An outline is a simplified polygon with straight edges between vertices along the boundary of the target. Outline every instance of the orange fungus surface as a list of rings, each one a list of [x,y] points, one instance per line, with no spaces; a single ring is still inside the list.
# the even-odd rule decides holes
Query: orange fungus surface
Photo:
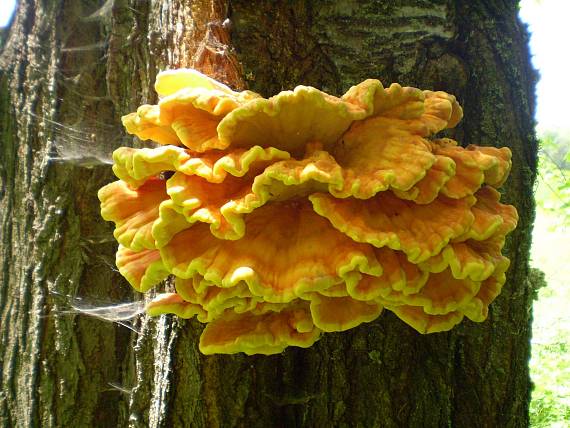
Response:
[[[510,261],[501,254],[506,235],[517,226],[516,208],[501,203],[497,187],[505,182],[511,166],[511,151],[507,148],[464,146],[449,138],[436,138],[436,133],[456,126],[464,113],[453,95],[423,90],[393,84],[385,89],[378,80],[365,80],[339,98],[304,85],[266,99],[250,91],[238,92],[191,69],[165,71],[157,76],[158,105],[145,105],[122,119],[127,132],[159,144],[152,148],[118,148],[113,155],[115,175],[120,179],[99,190],[103,218],[115,223],[115,237],[119,243],[116,262],[120,272],[138,292],[146,292],[173,275],[175,292],[158,294],[146,307],[150,315],[169,313],[207,323],[199,342],[204,354],[222,353],[275,354],[289,346],[310,347],[325,332],[343,331],[376,319],[386,309],[422,334],[449,330],[466,317],[479,323],[486,319],[489,306],[501,291]]]

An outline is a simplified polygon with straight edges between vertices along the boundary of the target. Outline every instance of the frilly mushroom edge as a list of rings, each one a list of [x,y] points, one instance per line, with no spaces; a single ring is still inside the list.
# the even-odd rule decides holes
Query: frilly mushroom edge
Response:
[[[339,98],[304,85],[267,99],[250,91],[238,92],[194,70],[184,69],[159,73],[155,87],[160,99],[157,105],[145,105],[122,119],[127,132],[160,144],[154,148],[118,148],[113,155],[115,174],[119,179],[98,191],[103,219],[115,222],[114,236],[120,244],[116,259],[119,271],[136,290],[144,293],[172,274],[176,292],[158,294],[147,306],[148,315],[170,313],[207,323],[199,344],[204,354],[222,353],[275,354],[290,346],[309,347],[325,332],[343,331],[376,319],[385,308],[422,334],[449,330],[466,317],[478,323],[486,319],[489,306],[503,286],[510,261],[501,254],[506,235],[517,226],[517,209],[501,203],[498,188],[506,179],[512,163],[509,148],[461,146],[451,139],[434,137],[439,131],[456,126],[464,113],[453,95],[393,85],[385,89],[378,80],[365,80]]]

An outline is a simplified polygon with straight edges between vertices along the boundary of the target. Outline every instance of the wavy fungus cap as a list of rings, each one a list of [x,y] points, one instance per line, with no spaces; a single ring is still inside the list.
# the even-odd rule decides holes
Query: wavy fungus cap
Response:
[[[137,291],[146,292],[170,275],[175,277],[175,292],[159,294],[146,307],[150,315],[169,313],[207,323],[199,342],[204,354],[222,353],[275,354],[290,346],[309,347],[325,332],[343,331],[376,319],[385,308],[422,334],[449,330],[465,317],[477,322],[485,321],[489,306],[501,290],[510,261],[501,254],[507,234],[517,226],[516,208],[501,203],[498,188],[506,179],[512,163],[509,148],[461,146],[449,138],[434,138],[439,131],[457,126],[464,112],[452,95],[393,84],[385,89],[378,80],[366,80],[339,98],[304,85],[266,99],[250,91],[238,92],[194,70],[182,69],[159,73],[155,87],[160,98],[158,105],[145,105],[122,119],[127,131],[142,139],[150,139],[162,145],[156,148],[117,148],[113,170],[119,179],[99,190],[103,219],[115,222],[115,237],[120,245],[116,256],[119,271]]]

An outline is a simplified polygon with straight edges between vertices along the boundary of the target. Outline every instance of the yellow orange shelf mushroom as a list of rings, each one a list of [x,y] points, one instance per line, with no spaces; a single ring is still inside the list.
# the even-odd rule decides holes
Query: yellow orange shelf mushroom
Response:
[[[304,85],[267,99],[249,91],[237,92],[194,70],[182,69],[159,73],[155,87],[160,98],[158,105],[145,105],[122,119],[127,131],[143,140],[149,139],[161,145],[155,148],[120,148],[115,151],[113,171],[119,179],[99,190],[103,218],[115,223],[115,237],[120,244],[116,260],[120,272],[138,292],[146,292],[170,275],[175,277],[176,292],[158,294],[146,307],[150,316],[169,313],[207,323],[199,344],[203,353],[275,354],[290,346],[309,347],[325,332],[343,331],[378,318],[385,308],[422,334],[450,330],[465,317],[481,323],[505,281],[509,261],[501,253],[506,237],[517,225],[517,212],[513,206],[501,204],[497,188],[506,180],[512,163],[509,148],[462,146],[448,138],[436,138],[437,132],[457,126],[464,113],[454,96],[443,92],[424,91],[394,84],[385,89],[378,80],[368,79],[338,98]]]

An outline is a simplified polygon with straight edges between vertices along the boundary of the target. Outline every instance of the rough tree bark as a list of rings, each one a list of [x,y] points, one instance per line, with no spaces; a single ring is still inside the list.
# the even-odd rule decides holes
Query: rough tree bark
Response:
[[[339,426],[382,427],[527,427],[530,387],[528,364],[533,287],[528,266],[537,147],[533,131],[533,92],[535,76],[529,64],[526,30],[517,19],[517,1],[401,0],[386,2],[359,0],[229,2],[109,0],[21,0],[11,27],[1,36],[0,79],[0,230],[0,427],[194,426],[199,427]],[[520,216],[519,228],[509,238],[507,253],[512,262],[507,285],[491,308],[489,320],[479,325],[466,321],[449,333],[420,336],[388,312],[376,321],[341,334],[327,334],[309,350],[291,348],[277,356],[203,356],[196,350],[201,324],[167,317],[137,319],[138,335],[124,327],[70,311],[73,306],[133,300],[128,286],[112,269],[114,246],[110,226],[99,218],[96,190],[113,178],[107,160],[113,148],[134,142],[121,131],[119,117],[143,102],[156,101],[151,87],[158,70],[195,65],[237,86],[244,84],[267,96],[301,83],[339,95],[352,85],[368,77],[456,94],[464,106],[465,118],[453,135],[464,144],[509,146],[513,152],[513,170],[504,190],[504,199],[517,206]],[[222,20],[231,19],[231,42]],[[232,44],[243,71],[226,45]]]

